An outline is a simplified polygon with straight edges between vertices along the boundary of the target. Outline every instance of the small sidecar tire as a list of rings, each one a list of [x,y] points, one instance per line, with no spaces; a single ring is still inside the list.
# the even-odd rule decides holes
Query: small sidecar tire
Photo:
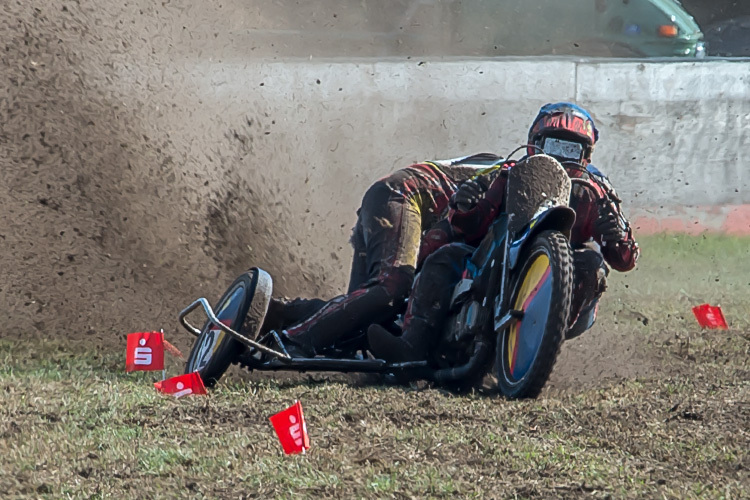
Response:
[[[228,321],[229,327],[250,338],[255,338],[264,320],[272,294],[272,281],[270,275],[261,269],[253,268],[237,277],[216,304],[213,311],[221,322]],[[186,363],[185,373],[198,372],[207,388],[214,386],[230,366],[245,349],[244,345],[229,334],[219,329],[207,321],[204,325],[200,335],[195,342]]]

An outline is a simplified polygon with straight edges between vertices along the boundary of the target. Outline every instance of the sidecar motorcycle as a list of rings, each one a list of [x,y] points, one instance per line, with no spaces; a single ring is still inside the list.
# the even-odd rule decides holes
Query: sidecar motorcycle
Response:
[[[536,397],[549,378],[568,328],[573,282],[573,262],[569,239],[576,213],[568,206],[572,181],[560,163],[550,156],[539,154],[527,158],[508,170],[506,211],[498,215],[486,236],[465,263],[465,277],[454,287],[449,316],[442,329],[438,346],[426,360],[393,364],[376,358],[369,352],[364,332],[354,333],[314,358],[290,357],[275,331],[259,334],[272,296],[272,277],[262,269],[252,268],[239,276],[213,306],[204,298],[199,298],[179,313],[179,322],[196,338],[186,364],[186,372],[198,371],[208,387],[214,385],[233,363],[255,370],[370,372],[393,376],[398,380],[423,379],[454,388],[471,386],[488,374],[496,376],[499,393],[510,399]],[[208,319],[199,329],[188,322],[187,315],[201,307]],[[398,328],[399,316],[382,325],[392,331]]]

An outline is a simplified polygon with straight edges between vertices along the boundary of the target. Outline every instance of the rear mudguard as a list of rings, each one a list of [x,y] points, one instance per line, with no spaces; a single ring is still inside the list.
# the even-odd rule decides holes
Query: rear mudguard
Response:
[[[575,221],[575,211],[567,206],[560,205],[549,208],[533,218],[513,240],[510,245],[508,259],[509,269],[515,269],[520,255],[528,242],[532,241],[535,235],[547,230],[556,230],[561,232],[569,238],[571,230]]]

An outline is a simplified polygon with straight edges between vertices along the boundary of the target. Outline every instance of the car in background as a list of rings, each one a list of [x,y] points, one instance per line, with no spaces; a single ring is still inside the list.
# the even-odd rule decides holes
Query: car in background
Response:
[[[228,34],[239,53],[251,52],[257,56],[284,57],[348,57],[431,56],[473,57],[562,55],[616,57],[699,57],[705,54],[702,32],[695,20],[677,0],[376,0],[305,2],[294,0],[275,0],[264,4],[260,12],[248,11],[245,16],[233,15]]]
[[[456,25],[451,45],[456,53],[471,52],[475,55],[562,55],[628,57],[701,57],[705,55],[704,35],[694,19],[677,0],[467,0],[451,2]]]

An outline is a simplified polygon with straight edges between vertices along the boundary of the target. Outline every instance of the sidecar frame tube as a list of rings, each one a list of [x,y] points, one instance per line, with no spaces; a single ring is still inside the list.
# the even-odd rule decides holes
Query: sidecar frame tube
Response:
[[[495,318],[495,323],[497,323],[497,317],[505,307],[507,282],[508,263],[507,261],[509,253],[510,243],[510,234],[507,229],[514,215],[509,214],[505,232],[502,244],[502,257],[500,263],[502,266],[500,277],[500,293],[499,297],[496,297],[493,312],[493,318]],[[495,288],[494,282],[490,284]],[[506,197],[507,195],[507,188],[506,190]]]
[[[191,324],[186,320],[186,316],[191,312],[200,306],[202,306],[209,322],[228,334],[249,348],[253,348],[281,359],[291,359],[288,355],[265,346],[243,335],[224,324],[216,317],[214,312],[207,299],[200,297],[179,313],[179,320],[182,326],[190,333],[197,337],[201,335],[202,331]]]
[[[348,372],[377,373],[389,373],[395,371],[405,371],[427,369],[427,361],[422,361],[391,364],[381,359],[367,359],[363,360],[316,357],[317,358],[288,358],[272,359],[252,366],[253,370],[266,371],[284,371],[288,370],[305,371],[325,371]]]

